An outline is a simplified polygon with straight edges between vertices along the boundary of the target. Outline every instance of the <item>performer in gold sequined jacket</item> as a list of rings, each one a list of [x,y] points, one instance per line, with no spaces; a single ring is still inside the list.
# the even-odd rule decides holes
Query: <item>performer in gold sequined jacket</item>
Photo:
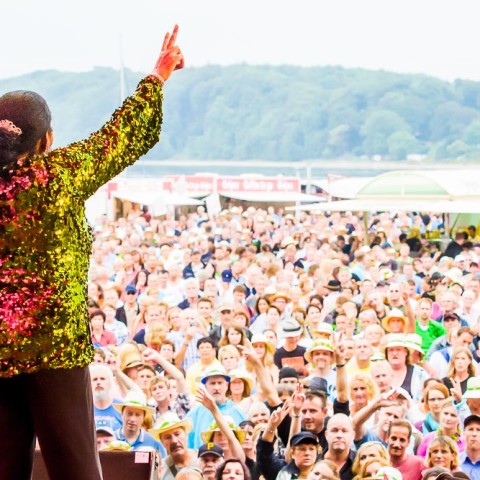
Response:
[[[51,479],[100,480],[97,456],[90,383],[87,366],[93,358],[86,303],[86,281],[92,236],[86,220],[84,203],[98,188],[148,151],[158,141],[162,119],[162,86],[174,69],[183,68],[183,56],[176,42],[177,26],[171,36],[167,34],[153,73],[141,81],[137,89],[113,115],[110,121],[87,139],[50,152],[53,138],[49,108],[43,98],[33,92],[25,91],[10,92],[0,97],[0,453],[0,479],[30,479],[33,447],[37,436]]]

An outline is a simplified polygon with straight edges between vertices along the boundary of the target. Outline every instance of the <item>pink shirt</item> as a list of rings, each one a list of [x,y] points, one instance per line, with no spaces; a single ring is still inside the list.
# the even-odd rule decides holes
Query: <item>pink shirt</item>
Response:
[[[424,463],[424,459],[418,456],[407,454],[405,458],[401,462],[397,463],[392,463],[393,467],[399,470],[402,474],[403,480],[421,480],[422,476],[421,472],[427,468]]]

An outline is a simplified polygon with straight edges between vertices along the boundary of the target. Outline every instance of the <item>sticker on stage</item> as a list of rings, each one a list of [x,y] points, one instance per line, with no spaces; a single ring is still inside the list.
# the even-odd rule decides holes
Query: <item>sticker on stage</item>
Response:
[[[135,463],[149,463],[149,452],[135,452]]]

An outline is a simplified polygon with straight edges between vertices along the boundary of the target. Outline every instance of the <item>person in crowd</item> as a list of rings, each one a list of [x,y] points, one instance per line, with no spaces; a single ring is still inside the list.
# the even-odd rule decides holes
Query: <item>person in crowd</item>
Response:
[[[308,475],[307,480],[340,480],[339,473],[337,466],[332,462],[328,460],[321,460],[316,462]]]
[[[385,357],[392,367],[392,387],[400,387],[407,391],[409,395],[417,401],[420,401],[422,397],[422,386],[423,382],[428,376],[425,370],[417,365],[412,365],[410,359],[410,352],[409,345],[405,340],[405,336],[400,334],[389,334],[384,350]]]
[[[460,467],[462,471],[469,475],[473,479],[477,478],[480,474],[480,415],[473,414],[464,419],[464,433],[466,444],[465,451],[460,454]]]
[[[230,378],[222,367],[214,367],[204,371],[201,382],[205,387],[208,393],[213,399],[221,414],[231,416],[236,425],[246,419],[244,414],[232,401],[227,398],[227,394],[229,386]],[[201,440],[201,433],[207,430],[209,425],[215,420],[211,410],[202,404],[199,404],[187,413],[187,418],[192,419],[195,429],[190,433],[188,442],[189,448],[197,448],[203,443]],[[197,393],[202,390],[197,390]]]
[[[382,443],[373,441],[374,442],[365,442],[357,449],[355,458],[352,467],[352,471],[356,476],[360,474],[362,468],[366,461],[374,459],[382,459],[386,461],[390,464],[390,457],[386,447]]]
[[[433,440],[428,447],[427,455],[425,461],[425,463],[429,468],[438,466],[446,468],[452,472],[456,470],[459,464],[459,454],[457,445],[450,437],[440,436]]]
[[[106,316],[102,309],[98,309],[93,311],[89,315],[89,320],[92,343],[93,343],[94,347],[106,347],[110,345],[117,346],[117,339],[114,333],[105,329],[105,322]]]
[[[162,472],[162,480],[174,480],[178,472],[184,468],[197,465],[197,451],[187,448],[187,440],[189,432],[193,429],[193,425],[190,419],[185,419],[181,420],[174,412],[166,412],[156,423],[156,427],[149,430],[151,436],[162,443],[165,449],[167,455],[162,460],[161,470]]]
[[[449,364],[448,374],[442,380],[448,388],[452,389],[454,386],[451,379],[455,379],[455,382],[459,382],[462,393],[463,395],[467,388],[467,383],[469,379],[475,377],[477,372],[474,363],[473,356],[469,348],[461,346],[453,349]]]
[[[198,450],[198,466],[202,473],[205,480],[215,480],[216,476],[217,469],[224,459],[223,449],[219,446],[213,443],[202,444]]]
[[[282,334],[284,341],[283,345],[277,349],[274,355],[274,360],[275,364],[279,370],[285,366],[289,366],[294,368],[302,374],[305,374],[305,366],[307,363],[304,357],[306,350],[306,348],[300,345],[299,342],[303,333],[303,328],[299,322],[293,318],[289,317],[282,321]]]
[[[115,334],[116,344],[117,345],[121,344],[128,340],[129,332],[127,326],[116,318],[116,313],[117,309],[114,303],[109,303],[105,301],[102,306],[102,310],[105,315],[104,329]]]
[[[458,446],[459,451],[463,453],[465,449],[465,441],[461,431],[458,411],[454,404],[452,399],[447,399],[442,406],[440,413],[440,425],[439,429],[424,436],[423,439],[418,447],[417,454],[425,458],[427,454],[429,446],[438,435],[442,435],[451,438]]]
[[[193,394],[196,392],[197,385],[204,371],[210,368],[221,368],[221,363],[216,357],[215,345],[213,341],[210,337],[202,337],[197,342],[197,347],[199,355],[199,360],[188,368],[186,372],[186,379],[190,393]]]
[[[257,445],[257,464],[260,472],[267,478],[273,478],[277,479],[297,477],[304,478],[308,476],[316,461],[320,452],[319,444],[317,436],[309,432],[303,432],[293,435],[290,440],[291,456],[292,460],[288,462],[279,459],[274,456],[273,445],[273,434],[277,417],[280,419],[281,415],[279,411],[275,411]]]
[[[388,427],[387,436],[387,444],[388,452],[390,457],[391,465],[400,471],[404,480],[421,480],[424,467],[423,458],[412,454],[408,452],[412,435],[412,426],[408,421],[402,420],[392,420]]]
[[[216,480],[251,480],[250,473],[248,469],[245,464],[241,460],[232,458],[224,461],[217,469],[217,473]]]
[[[327,425],[326,437],[328,445],[328,448],[322,455],[324,459],[332,461],[338,468],[341,480],[353,480],[353,474],[352,470],[355,453],[351,448],[354,438],[354,431],[351,419],[344,414],[340,413],[332,416]]]
[[[154,409],[148,406],[146,399],[143,393],[135,390],[130,390],[120,404],[114,404],[114,408],[121,413],[122,419],[122,426],[114,432],[116,439],[127,443],[134,450],[140,450],[146,448],[150,448],[159,453],[164,452],[159,442],[152,437],[143,427],[144,423],[149,423],[148,421],[153,417]]]
[[[437,431],[440,426],[440,415],[442,407],[446,399],[450,396],[448,388],[444,385],[440,383],[426,387],[424,391],[423,402],[424,411],[426,412],[426,416],[419,426],[420,431],[425,434],[432,432]]]

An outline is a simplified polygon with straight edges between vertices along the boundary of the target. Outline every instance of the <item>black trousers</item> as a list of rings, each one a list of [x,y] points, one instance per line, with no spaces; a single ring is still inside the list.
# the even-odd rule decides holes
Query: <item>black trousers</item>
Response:
[[[94,424],[92,392],[88,367],[68,369],[47,370],[32,374],[23,374],[7,379],[0,379],[0,480],[30,480],[31,476],[36,436],[39,442],[48,472],[51,480],[101,480],[102,478],[96,444],[96,436]]]

